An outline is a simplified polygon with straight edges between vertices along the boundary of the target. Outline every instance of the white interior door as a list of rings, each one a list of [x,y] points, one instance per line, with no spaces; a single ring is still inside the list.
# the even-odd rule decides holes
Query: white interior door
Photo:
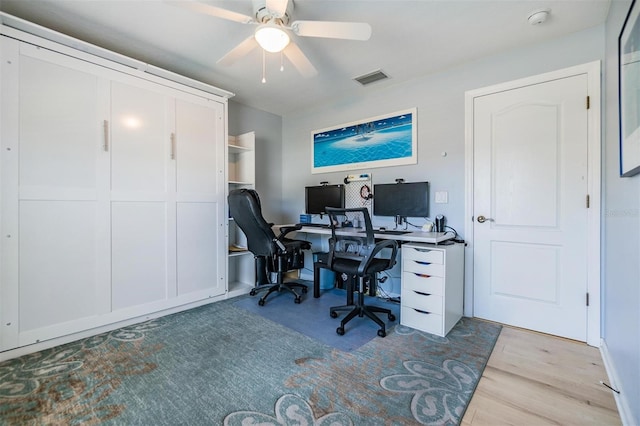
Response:
[[[587,340],[587,235],[588,119],[586,103],[588,84],[586,73],[476,97],[473,106],[473,214],[474,316],[582,341]]]

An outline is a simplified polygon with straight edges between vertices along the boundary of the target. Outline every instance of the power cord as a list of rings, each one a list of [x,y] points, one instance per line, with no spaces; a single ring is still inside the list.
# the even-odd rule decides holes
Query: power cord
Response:
[[[378,284],[376,295],[379,299],[397,303],[401,302],[399,297],[392,297],[379,285]],[[383,283],[389,279],[393,279],[388,272],[384,271],[380,272],[386,275],[381,278],[377,280],[379,281],[377,282]]]
[[[454,237],[452,240],[453,242],[458,243],[462,243],[466,244],[464,240],[464,239],[459,238],[459,236],[457,232],[454,228],[445,225],[445,229],[449,229],[452,231],[445,231],[445,233],[449,233],[453,232],[454,236]]]

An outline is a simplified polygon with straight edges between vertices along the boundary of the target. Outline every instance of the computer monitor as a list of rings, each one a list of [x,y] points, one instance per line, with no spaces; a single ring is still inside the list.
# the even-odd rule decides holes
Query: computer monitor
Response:
[[[408,217],[428,217],[429,213],[429,186],[428,182],[416,182],[412,183],[376,184],[373,189],[373,212],[374,216],[391,216],[405,219]]]
[[[331,185],[311,186],[305,187],[305,213],[310,214],[325,214],[325,207],[344,208],[345,206],[345,190],[344,185],[340,184],[335,185]]]

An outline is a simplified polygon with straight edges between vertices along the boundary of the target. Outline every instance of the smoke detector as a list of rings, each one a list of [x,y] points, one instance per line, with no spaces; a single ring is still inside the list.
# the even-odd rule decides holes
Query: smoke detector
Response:
[[[539,25],[545,22],[548,18],[551,11],[550,9],[538,9],[540,10],[531,11],[533,12],[529,13],[528,20],[529,24],[533,25],[534,26]]]

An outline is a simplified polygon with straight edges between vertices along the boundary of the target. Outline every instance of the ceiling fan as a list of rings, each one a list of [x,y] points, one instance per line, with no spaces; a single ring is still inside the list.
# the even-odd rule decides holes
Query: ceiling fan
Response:
[[[252,0],[253,6],[253,16],[247,15],[196,1],[172,0],[167,0],[168,3],[197,12],[232,21],[256,26],[254,33],[225,54],[217,63],[226,66],[230,65],[259,46],[265,51],[273,53],[282,52],[302,75],[306,77],[311,77],[317,74],[317,70],[298,46],[291,39],[290,34],[303,37],[318,37],[366,41],[370,38],[372,30],[369,23],[295,20],[289,25],[294,7],[293,0]],[[263,57],[263,83],[264,79],[264,55]]]

